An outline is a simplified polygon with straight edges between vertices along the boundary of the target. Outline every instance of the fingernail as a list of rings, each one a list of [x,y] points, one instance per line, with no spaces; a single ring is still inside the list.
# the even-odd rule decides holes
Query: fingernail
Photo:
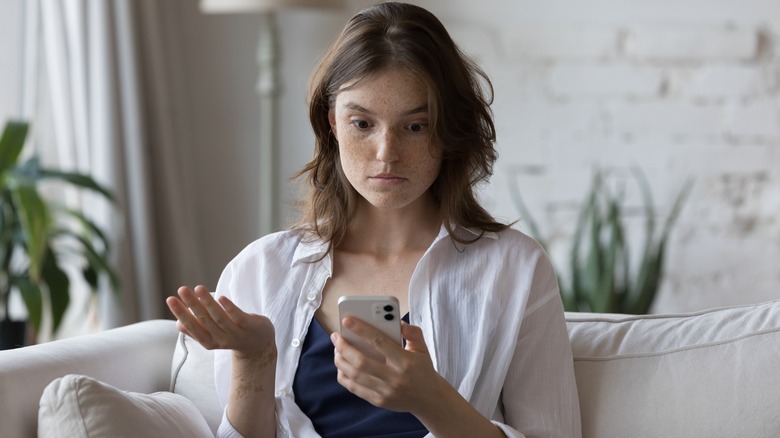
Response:
[[[354,320],[350,318],[345,318],[345,321],[344,319],[343,323],[346,328],[353,328],[355,324]]]

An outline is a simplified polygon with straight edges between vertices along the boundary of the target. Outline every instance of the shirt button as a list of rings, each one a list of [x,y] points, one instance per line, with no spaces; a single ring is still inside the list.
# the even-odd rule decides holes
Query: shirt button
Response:
[[[296,348],[300,346],[301,343],[299,339],[298,338],[294,338],[291,343],[292,347]]]
[[[277,390],[276,395],[280,397],[285,396],[287,392],[285,389],[279,389],[281,390]]]
[[[315,292],[309,292],[307,295],[307,299],[310,301],[314,301],[317,297],[317,293]]]

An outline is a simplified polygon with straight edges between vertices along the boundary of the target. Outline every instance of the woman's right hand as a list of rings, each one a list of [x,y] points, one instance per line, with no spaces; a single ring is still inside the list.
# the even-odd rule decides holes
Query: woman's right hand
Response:
[[[233,358],[229,396],[226,412],[230,425],[244,436],[274,436],[276,429],[274,392],[276,356],[275,333],[273,324],[267,317],[244,312],[225,296],[220,296],[216,301],[205,286],[197,286],[192,290],[184,286],[178,289],[178,298],[174,296],[167,298],[166,303],[177,319],[177,329],[196,340],[206,349],[231,349]]]
[[[274,328],[272,322],[265,316],[244,312],[225,296],[221,296],[216,301],[206,287],[199,285],[192,289],[183,286],[178,289],[178,297],[172,296],[167,298],[166,304],[177,319],[177,326],[179,330],[196,340],[206,349],[232,349],[235,354],[249,358],[266,355],[270,352],[275,352]]]

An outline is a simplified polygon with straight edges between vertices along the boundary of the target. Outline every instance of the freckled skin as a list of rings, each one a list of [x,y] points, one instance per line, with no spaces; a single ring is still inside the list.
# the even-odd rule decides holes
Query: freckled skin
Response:
[[[405,69],[393,68],[349,85],[336,96],[334,108],[329,113],[330,124],[338,141],[341,164],[347,178],[360,195],[371,205],[380,209],[398,209],[433,202],[429,196],[424,196],[438,175],[441,165],[440,149],[432,145],[428,114],[427,87],[423,82]]]

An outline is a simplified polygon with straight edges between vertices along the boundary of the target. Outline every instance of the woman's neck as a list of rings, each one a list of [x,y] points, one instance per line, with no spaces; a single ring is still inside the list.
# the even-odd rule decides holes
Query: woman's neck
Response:
[[[438,234],[441,226],[441,220],[438,208],[433,201],[416,203],[400,209],[379,209],[367,203],[359,207],[354,220],[349,226],[344,240],[337,249],[352,252],[369,253],[379,257],[390,257],[410,251],[425,251]]]

